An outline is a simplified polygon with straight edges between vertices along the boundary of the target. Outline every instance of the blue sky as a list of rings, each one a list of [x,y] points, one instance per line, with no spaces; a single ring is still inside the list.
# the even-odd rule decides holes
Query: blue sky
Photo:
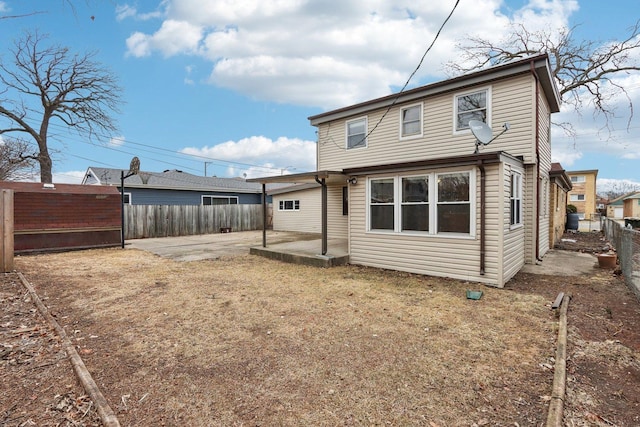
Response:
[[[75,52],[97,51],[96,59],[118,75],[125,103],[117,117],[119,133],[91,142],[54,122],[50,145],[54,160],[54,182],[79,182],[89,166],[127,168],[133,155],[140,157],[143,171],[178,169],[195,174],[206,175],[252,177],[315,170],[315,132],[307,116],[391,93],[403,85],[456,1],[343,0],[338,3],[315,0],[137,0],[0,0],[0,15],[37,14],[16,19],[0,19],[0,53],[5,61],[10,60],[8,49],[23,30],[38,30],[49,35],[50,43],[69,47]],[[523,22],[529,29],[578,26],[576,35],[605,42],[621,38],[640,16],[638,0],[618,0],[605,8],[598,1],[523,0],[463,0],[410,85],[415,86],[445,79],[443,64],[457,57],[455,43],[469,33],[499,39],[507,34],[510,22]],[[627,131],[628,110],[620,97],[620,116],[610,133],[601,131],[602,123],[586,108],[580,117],[565,107],[553,120],[572,122],[578,131],[575,139],[553,130],[553,157],[568,170],[598,169],[599,186],[602,190],[614,183],[640,184],[640,120],[637,113]],[[623,82],[638,109],[640,105],[640,73],[624,76]]]

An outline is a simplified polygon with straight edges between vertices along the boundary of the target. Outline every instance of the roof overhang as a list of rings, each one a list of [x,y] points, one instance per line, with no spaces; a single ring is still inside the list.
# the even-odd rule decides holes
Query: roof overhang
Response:
[[[373,110],[385,108],[397,104],[414,101],[426,97],[433,96],[452,91],[457,91],[472,86],[476,86],[523,74],[535,73],[550,105],[551,112],[559,112],[561,99],[555,82],[551,72],[548,56],[543,54],[489,68],[443,81],[430,84],[413,89],[368,101],[347,107],[330,111],[309,117],[311,125],[316,126],[324,123],[357,115],[364,114]]]
[[[549,173],[549,177],[555,181],[561,188],[568,192],[572,190],[573,186],[569,177],[564,169],[552,169]]]
[[[271,176],[247,179],[247,182],[258,182],[262,184],[275,183],[289,183],[294,184],[315,183],[324,179],[326,184],[333,185],[346,182],[346,176],[343,172],[337,171],[329,171],[326,170],[322,171],[317,171],[294,174]]]
[[[449,167],[483,165],[496,164],[508,161],[519,163],[523,161],[521,158],[515,157],[503,152],[489,152],[484,153],[441,158],[428,159],[408,162],[374,165],[370,166],[344,169],[345,176],[353,176],[366,175],[374,173],[385,173],[426,169],[444,167]]]

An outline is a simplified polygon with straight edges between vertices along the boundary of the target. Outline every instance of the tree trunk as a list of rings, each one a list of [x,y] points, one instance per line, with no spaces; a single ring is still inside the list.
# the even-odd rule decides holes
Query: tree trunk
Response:
[[[52,162],[48,152],[42,152],[42,150],[38,159],[40,167],[40,177],[41,183],[52,183]]]
[[[39,150],[39,155],[38,159],[40,167],[40,175],[41,183],[52,183],[52,161],[49,153],[47,143],[48,125],[52,113],[49,109],[45,108],[40,128],[39,135],[37,139]]]

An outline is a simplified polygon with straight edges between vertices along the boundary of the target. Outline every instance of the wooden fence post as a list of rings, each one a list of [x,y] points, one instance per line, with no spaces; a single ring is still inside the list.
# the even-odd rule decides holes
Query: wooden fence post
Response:
[[[2,265],[2,272],[10,272],[13,270],[14,254],[14,191],[12,190],[2,189],[0,195],[0,232],[2,241],[0,250],[0,254]]]

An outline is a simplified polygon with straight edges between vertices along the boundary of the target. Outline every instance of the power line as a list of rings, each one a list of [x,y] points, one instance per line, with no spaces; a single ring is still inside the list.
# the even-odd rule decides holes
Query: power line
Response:
[[[461,0],[457,0],[449,14],[443,22],[437,32],[434,38],[422,56],[418,64],[409,77],[403,86],[393,99],[392,103],[391,103],[375,125],[363,138],[360,142],[361,143],[367,139],[377,128],[392,108],[398,101],[401,95],[409,84],[411,80],[420,68],[421,67],[426,56],[430,51],[439,37],[444,27],[450,19],[455,11],[460,1]]]
[[[182,152],[133,141],[125,138],[124,140],[126,144],[128,144],[145,147],[160,152],[165,152],[174,155],[179,155],[188,159],[193,158],[198,158],[203,160],[217,162],[216,164],[220,166],[227,166],[230,164],[234,165],[246,166],[269,171],[277,171],[281,169],[277,167],[270,167],[233,161],[218,159],[206,156],[184,153]],[[109,149],[115,151],[120,151],[129,154],[133,154],[125,151],[116,149],[107,145],[93,143],[83,139],[75,139],[75,141],[91,145],[100,148]],[[200,170],[194,168],[186,167],[162,160],[150,158],[152,160],[176,166],[194,170]],[[50,126],[65,128],[61,125],[52,123]],[[106,135],[97,135],[104,139],[108,139],[110,137]],[[155,151],[143,150],[142,151],[153,153]]]

